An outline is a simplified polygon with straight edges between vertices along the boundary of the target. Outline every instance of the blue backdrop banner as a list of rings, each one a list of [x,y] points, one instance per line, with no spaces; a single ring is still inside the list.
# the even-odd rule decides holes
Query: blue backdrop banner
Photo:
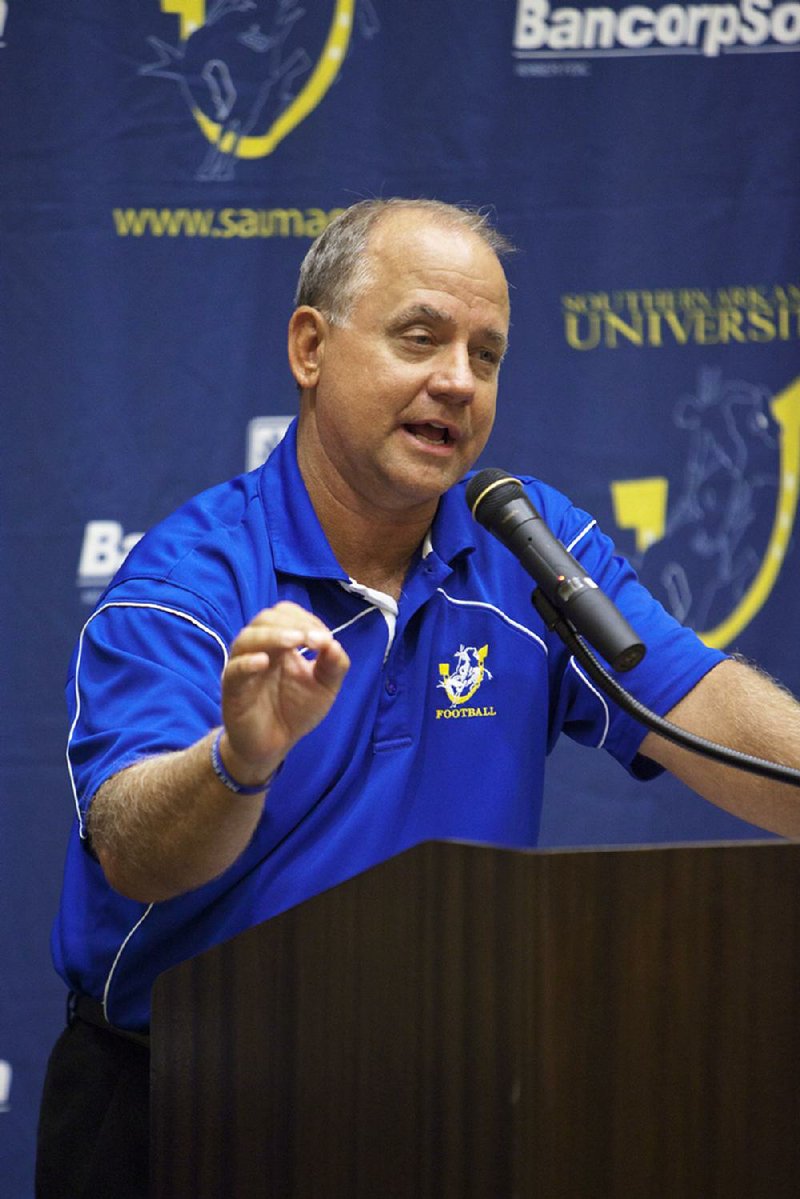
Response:
[[[62,1020],[64,990],[50,967],[48,941],[73,807],[63,758],[67,731],[63,687],[70,650],[96,596],[141,533],[193,493],[264,460],[296,409],[295,390],[286,365],[285,334],[299,261],[333,214],[360,197],[400,194],[489,206],[518,249],[508,266],[512,287],[512,346],[502,373],[498,424],[481,464],[539,474],[596,516],[665,604],[709,642],[755,659],[794,690],[800,690],[796,535],[800,442],[800,2],[559,4],[544,0],[447,0],[393,4],[384,0],[79,0],[0,0],[0,346],[3,454],[0,475],[0,598],[7,656],[0,677],[3,987],[0,996],[0,1152],[5,1196],[30,1195],[34,1128],[45,1058]],[[542,838],[549,845],[611,844],[762,836],[665,779],[638,786],[602,755],[564,745],[553,754]]]

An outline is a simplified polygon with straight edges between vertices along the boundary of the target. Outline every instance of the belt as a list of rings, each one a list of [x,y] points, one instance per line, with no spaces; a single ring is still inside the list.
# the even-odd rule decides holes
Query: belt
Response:
[[[88,996],[72,992],[68,996],[68,1009],[67,1020],[70,1027],[76,1019],[130,1041],[148,1050],[150,1046],[149,1034],[120,1028],[110,1023],[105,1015],[102,1003]]]

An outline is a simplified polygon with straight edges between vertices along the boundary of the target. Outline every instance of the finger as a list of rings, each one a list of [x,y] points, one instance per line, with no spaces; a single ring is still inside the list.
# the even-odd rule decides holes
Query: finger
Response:
[[[277,627],[287,627],[307,629],[315,628],[327,631],[327,627],[322,620],[313,613],[292,602],[281,601],[272,607],[261,610],[248,624],[256,626],[263,625]]]
[[[301,628],[285,626],[276,626],[271,624],[251,625],[246,626],[238,635],[231,646],[231,656],[247,655],[262,652],[274,654],[296,649],[306,644],[307,632]]]
[[[256,652],[262,650],[267,652],[284,650],[306,646],[315,650],[332,639],[332,635],[326,626],[314,615],[293,604],[284,603],[262,611],[240,631],[231,648],[233,654]]]
[[[261,652],[243,653],[230,658],[223,673],[225,681],[231,683],[244,682],[267,671],[271,661],[269,654]]]
[[[330,643],[323,646],[318,650],[313,666],[314,679],[321,685],[327,687],[338,687],[349,669],[350,665],[350,660],[345,650],[337,641],[331,639]]]

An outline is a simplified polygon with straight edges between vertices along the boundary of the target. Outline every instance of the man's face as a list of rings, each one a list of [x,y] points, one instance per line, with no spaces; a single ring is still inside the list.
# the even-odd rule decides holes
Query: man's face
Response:
[[[364,503],[396,513],[430,505],[471,467],[488,439],[494,419],[499,365],[505,348],[509,317],[508,291],[504,273],[495,255],[477,235],[405,210],[386,216],[372,229],[368,249],[372,280],[357,298],[346,326],[337,327],[323,321],[316,386],[308,392],[301,427],[302,464],[308,485],[319,479],[349,505]]]

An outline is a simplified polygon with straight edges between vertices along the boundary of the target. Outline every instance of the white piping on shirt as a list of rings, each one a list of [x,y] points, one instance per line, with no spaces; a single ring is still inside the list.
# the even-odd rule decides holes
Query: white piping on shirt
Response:
[[[610,715],[608,705],[604,696],[592,683],[586,676],[581,668],[572,656],[569,662],[570,667],[576,672],[579,678],[585,685],[595,696],[599,701],[602,706],[604,713],[604,728],[600,739],[596,747],[598,749],[603,748],[610,728]]]
[[[223,665],[227,663],[229,655],[227,646],[219,634],[189,614],[177,609],[153,603],[125,601],[113,601],[99,607],[87,620],[81,631],[75,669],[75,686],[76,714],[69,731],[66,754],[68,771],[78,819],[80,836],[84,840],[86,835],[69,754],[71,743],[81,712],[80,682],[79,675],[85,634],[89,625],[96,616],[110,608],[121,607],[150,609],[163,612],[183,619],[211,637],[220,647],[223,658]],[[109,1020],[108,1009],[109,994],[116,969],[129,942],[153,909],[154,904],[150,903],[123,939],[111,965],[104,985],[102,1003],[105,1017]]]
[[[574,537],[572,541],[567,544],[565,548],[571,553],[572,551],[579,541],[581,541],[596,524],[596,520],[590,519],[586,526]]]
[[[103,1011],[106,1019],[111,1023],[108,1011],[108,1005],[109,993],[115,971],[127,944],[153,909],[155,903],[151,902],[141,916],[129,931],[121,943],[107,976],[104,987],[102,1001]]]
[[[573,657],[570,657],[570,664],[586,687],[592,692],[602,705],[604,712],[604,719],[605,725],[603,733],[597,746],[598,750],[604,746],[610,727],[610,715],[608,705],[604,696],[590,681]],[[572,540],[566,547],[569,552],[581,541],[596,524],[596,520],[590,519],[586,525]]]
[[[83,818],[78,799],[76,786],[69,755],[72,740],[81,712],[80,681],[80,669],[85,635],[89,625],[98,615],[111,608],[137,608],[157,610],[183,619],[196,627],[216,641],[221,650],[223,658],[223,667],[227,663],[229,654],[227,646],[218,633],[187,613],[177,609],[153,603],[126,601],[112,601],[103,605],[94,612],[85,623],[80,633],[75,671],[75,691],[76,713],[68,734],[66,753],[67,767],[78,820],[81,839],[86,839]]]
[[[545,641],[536,633],[513,619],[496,606],[484,601],[457,599],[451,596],[442,588],[438,588],[439,593],[447,600],[457,606],[466,606],[484,609],[493,612],[509,625],[526,635],[537,643],[548,656],[549,651]]]

